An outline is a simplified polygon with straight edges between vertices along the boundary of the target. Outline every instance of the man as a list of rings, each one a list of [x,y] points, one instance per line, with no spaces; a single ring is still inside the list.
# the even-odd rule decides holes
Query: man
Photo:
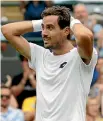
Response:
[[[23,112],[18,109],[14,108],[10,106],[10,101],[11,93],[10,88],[5,86],[1,86],[1,110],[0,117],[1,121],[24,121],[24,116]]]
[[[95,65],[97,61],[97,54],[93,46],[93,35],[91,31],[87,28],[82,25],[79,20],[76,20],[72,17],[70,15],[69,9],[65,7],[54,6],[44,10],[42,14],[42,20],[36,21],[27,21],[8,24],[2,27],[2,31],[7,40],[23,55],[29,60],[29,66],[34,69],[34,67],[36,71],[37,87],[37,91],[36,114],[36,121],[85,121],[85,111],[86,101],[90,86]],[[21,35],[27,32],[33,31],[39,31],[42,23],[42,35],[44,42],[45,48],[39,46],[35,44],[29,43],[24,39]],[[73,47],[69,40],[70,36],[70,27],[77,40],[76,39],[77,49]],[[50,49],[44,49],[48,47]]]
[[[35,90],[36,86],[35,71],[34,71],[30,69],[28,64],[28,60],[21,55],[20,56],[21,63],[23,71],[23,72],[19,74],[14,76],[12,80],[11,88],[12,92],[16,98],[19,105],[20,110],[22,108],[22,104],[25,98],[33,96],[37,95],[36,94],[36,88]]]
[[[102,25],[96,23],[98,22],[94,19],[93,18],[91,19],[88,18],[88,12],[86,6],[83,4],[78,4],[74,6],[74,14],[75,18],[80,20],[83,24],[93,31],[95,38],[96,36],[96,35],[99,31],[103,29],[102,26]]]
[[[86,118],[87,116],[86,121],[103,121],[103,117],[102,119],[100,110],[101,98],[101,94],[99,88],[95,87],[92,87],[90,93],[91,93],[88,98],[87,107],[87,111]]]

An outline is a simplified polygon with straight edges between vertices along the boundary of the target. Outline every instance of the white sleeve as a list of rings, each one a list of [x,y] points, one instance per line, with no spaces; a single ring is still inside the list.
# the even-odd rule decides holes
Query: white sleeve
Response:
[[[31,69],[36,69],[37,62],[41,60],[43,53],[45,49],[42,47],[33,43],[29,43],[30,47],[31,59],[32,60],[28,60],[29,66]]]
[[[87,91],[89,91],[92,80],[95,67],[97,62],[98,56],[97,52],[95,48],[93,48],[93,51],[91,60],[89,64],[88,65],[84,63],[79,54],[78,52],[79,58],[78,58],[80,62],[80,69],[79,69],[80,71],[81,81],[82,79],[81,84],[84,88],[83,89],[85,90],[86,94],[90,93]]]
[[[93,67],[94,68],[95,67],[97,63],[98,55],[97,51],[94,47],[93,50],[92,58],[89,65]]]
[[[81,58],[80,56],[80,59],[82,66],[86,67],[84,68],[88,67],[86,68],[90,67],[91,69],[95,68],[97,62],[98,56],[97,51],[94,47],[93,50],[93,51],[91,60],[89,64],[85,64]]]

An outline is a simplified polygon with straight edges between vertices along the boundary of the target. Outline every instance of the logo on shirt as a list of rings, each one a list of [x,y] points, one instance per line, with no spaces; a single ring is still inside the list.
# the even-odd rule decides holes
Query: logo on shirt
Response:
[[[63,68],[67,63],[68,62],[63,62],[60,66],[59,68]]]

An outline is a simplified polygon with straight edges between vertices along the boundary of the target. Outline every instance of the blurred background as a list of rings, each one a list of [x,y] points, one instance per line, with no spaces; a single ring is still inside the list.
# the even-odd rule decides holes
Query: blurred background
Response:
[[[37,20],[41,19],[41,14],[45,7],[49,7],[55,5],[65,6],[70,8],[71,12],[71,15],[78,19],[87,27],[93,32],[94,36],[94,46],[97,50],[98,54],[98,60],[94,73],[91,85],[91,88],[88,100],[87,111],[87,116],[86,120],[89,121],[103,121],[103,69],[103,0],[65,0],[67,1],[63,0],[41,1],[37,0],[31,1],[23,0],[17,1],[19,0],[10,0],[12,1],[6,0],[1,0],[1,16],[0,18],[1,24],[0,26],[12,22],[27,20]],[[1,62],[1,83],[8,85],[6,86],[11,86],[12,92],[14,96],[17,101],[16,104],[16,108],[20,108],[21,109],[25,112],[25,105],[28,105],[24,101],[24,106],[23,103],[24,99],[34,96],[33,97],[33,101],[35,96],[36,98],[36,89],[35,91],[36,85],[36,77],[35,73],[28,69],[29,68],[27,62],[27,60],[23,57],[12,47],[11,46],[2,34],[0,29],[1,47],[1,56],[0,54]],[[28,33],[24,35],[23,36],[30,42],[36,43],[37,44],[43,47],[43,43],[40,32],[36,32],[38,33]],[[74,35],[71,35],[71,42],[72,42],[74,46],[76,46],[75,39]],[[24,94],[26,94],[31,91],[33,93],[26,95]],[[26,78],[24,82],[22,82],[22,78]],[[25,87],[20,88],[20,84],[21,84]],[[34,104],[36,101],[32,102],[30,102]],[[23,99],[21,99],[21,98],[23,94]],[[28,119],[27,121],[32,121]],[[28,104],[29,109],[30,109],[29,105]],[[34,108],[33,111],[35,112]]]

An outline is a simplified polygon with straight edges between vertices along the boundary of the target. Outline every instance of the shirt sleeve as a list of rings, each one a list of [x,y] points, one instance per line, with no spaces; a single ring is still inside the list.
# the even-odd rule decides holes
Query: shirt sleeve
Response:
[[[94,47],[93,50],[92,57],[89,64],[85,64],[82,59],[80,59],[81,63],[81,65],[85,67],[85,68],[89,68],[94,69],[96,65],[98,57],[97,51]],[[81,58],[81,57],[80,56],[80,58]]]
[[[97,52],[95,48],[93,48],[93,51],[91,60],[89,64],[85,64],[81,58],[80,55],[79,58],[78,57],[80,64],[79,68],[81,80],[82,80],[81,83],[81,84],[83,88],[87,95],[89,92],[90,86],[92,81],[94,70],[97,62],[98,56]],[[79,52],[78,54],[79,55]]]
[[[36,69],[36,64],[37,66],[38,61],[41,61],[43,54],[45,50],[44,48],[38,45],[31,43],[29,43],[30,47],[31,60],[28,60],[29,66],[31,69]]]

